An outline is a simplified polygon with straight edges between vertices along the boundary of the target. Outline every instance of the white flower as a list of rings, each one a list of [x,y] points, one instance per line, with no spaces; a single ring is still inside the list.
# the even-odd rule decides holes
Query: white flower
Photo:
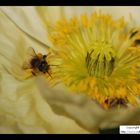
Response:
[[[69,90],[62,84],[55,86],[52,90],[48,85],[48,80],[41,76],[32,77],[27,80],[28,75],[25,71],[21,69],[24,59],[26,55],[26,49],[29,47],[33,47],[36,52],[46,53],[48,46],[52,47],[52,43],[49,39],[50,31],[48,27],[50,24],[50,22],[53,27],[58,19],[65,17],[68,19],[72,17],[73,15],[78,16],[85,13],[89,14],[95,10],[100,8],[103,13],[105,9],[109,9],[109,7],[104,8],[96,7],[2,7],[0,15],[0,72],[0,81],[1,85],[0,90],[1,90],[0,99],[0,120],[1,124],[0,129],[0,133],[98,133],[99,129],[116,127],[122,124],[138,124],[140,121],[139,115],[140,111],[139,107],[134,107],[123,109],[124,108],[109,110],[105,110],[85,95],[81,94],[71,94]],[[136,20],[137,24],[139,22],[137,17],[135,13],[139,12],[140,7],[131,7],[131,13],[132,17]],[[118,8],[120,7],[116,7],[111,10],[112,16],[118,14]],[[122,7],[123,10],[119,9],[121,17],[121,12],[125,9],[127,10],[128,7]],[[5,122],[2,122],[3,118],[5,118]],[[123,16],[128,15],[125,12]]]

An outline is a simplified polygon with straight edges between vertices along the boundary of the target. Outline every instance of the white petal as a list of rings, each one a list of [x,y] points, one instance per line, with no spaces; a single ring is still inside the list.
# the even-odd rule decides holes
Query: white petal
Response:
[[[120,109],[117,110],[116,108],[116,110],[108,111],[102,120],[100,127],[101,129],[112,128],[119,127],[121,125],[129,125],[127,124],[134,125],[132,124],[138,125],[140,122],[140,116],[139,118],[140,112],[140,108],[138,107],[134,108]]]
[[[71,93],[67,90],[62,87],[64,86],[57,85],[55,88],[51,89],[48,86],[47,89],[49,90],[45,90],[45,85],[47,85],[47,81],[43,78],[38,77],[36,81],[37,83],[37,87],[39,88],[40,92],[42,95],[47,101],[51,106],[56,113],[68,116],[68,117],[72,118],[77,121],[80,125],[92,132],[97,132],[100,123],[106,112],[99,106],[97,104],[87,97],[81,94],[77,94]],[[52,92],[46,92],[50,90]]]
[[[1,88],[0,101],[0,113],[1,111],[0,119],[2,119],[1,117],[7,117],[8,115],[8,119],[3,122],[3,129],[1,125],[1,131],[0,133],[4,133],[4,130],[6,130],[8,126],[6,125],[8,120],[11,124],[12,125],[13,123],[13,127],[18,130],[17,133],[20,131],[23,133],[89,133],[89,132],[80,127],[72,120],[66,117],[58,115],[55,114],[47,103],[41,96],[33,81],[34,80],[29,80],[22,82],[20,82],[16,80],[10,75],[3,72],[1,75],[2,77],[0,81]],[[14,126],[15,122],[17,126]],[[7,88],[5,88],[6,86],[7,84]],[[8,132],[11,133],[13,132]]]
[[[45,44],[49,43],[48,42],[47,37],[47,33],[45,27],[44,27],[42,22],[35,9],[35,7],[30,7],[32,6],[26,7],[17,7],[19,6],[15,7],[11,7],[5,6],[6,7],[1,7],[0,9],[8,16],[11,21],[15,22],[21,29],[33,37]]]
[[[130,19],[130,15],[131,13],[133,20],[135,21],[129,21],[132,22],[136,21],[135,22],[136,24],[140,24],[139,14],[140,10],[140,6],[97,6],[96,5],[95,10],[99,10],[97,11],[101,10],[103,12],[111,14],[115,19],[120,17],[123,16],[124,16],[126,20],[129,20]]]
[[[41,18],[46,22],[49,21],[50,23],[55,24],[57,20],[58,20],[64,16],[66,18],[70,18],[74,16],[79,16],[80,14],[87,13],[91,13],[93,11],[94,7],[92,6],[50,6],[52,7],[46,6],[37,6],[36,8],[39,13]]]

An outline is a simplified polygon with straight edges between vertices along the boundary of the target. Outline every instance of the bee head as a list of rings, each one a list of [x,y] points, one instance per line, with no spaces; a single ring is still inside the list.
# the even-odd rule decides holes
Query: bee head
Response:
[[[39,59],[42,59],[43,57],[44,56],[40,53],[37,54],[37,55]]]

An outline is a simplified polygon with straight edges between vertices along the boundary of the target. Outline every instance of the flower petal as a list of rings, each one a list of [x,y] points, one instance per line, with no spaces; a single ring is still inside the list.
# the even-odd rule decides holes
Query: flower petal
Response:
[[[17,24],[17,26],[27,34],[34,38],[42,43],[46,44],[46,47],[48,42],[47,37],[47,33],[40,18],[39,18],[38,14],[35,9],[34,7],[26,7],[22,6],[24,7],[1,7],[1,11],[2,11],[8,16],[11,21]]]
[[[4,133],[4,130],[6,130],[8,126],[6,125],[8,120],[8,122],[10,122],[13,127],[18,130],[17,133],[19,132],[24,133],[89,133],[89,132],[80,127],[72,120],[66,117],[60,115],[56,115],[52,110],[45,100],[43,99],[38,91],[38,89],[36,88],[33,80],[29,80],[22,82],[20,82],[16,80],[10,75],[4,72],[1,75],[0,83],[2,92],[1,91],[0,98],[0,112],[4,112],[0,114],[1,121],[2,117],[4,117],[9,118],[5,120],[5,126],[3,121],[3,130],[1,125],[1,131],[0,133]],[[10,130],[9,131],[9,133],[13,133]],[[63,124],[61,123],[64,122]]]
[[[131,20],[131,22],[134,22],[135,20],[135,24],[138,24],[136,25],[140,24],[139,14],[140,8],[139,6],[95,6],[95,10],[101,10],[103,12],[108,13],[113,15],[113,17],[117,19],[118,18],[121,16],[124,16],[126,20],[130,20],[130,13],[134,21]]]
[[[41,18],[44,22],[48,22],[48,21],[52,24],[56,23],[56,21],[63,17],[68,18],[72,18],[70,17],[77,15],[75,16],[79,16],[82,13],[90,13],[94,10],[94,6],[75,6],[77,7],[73,6],[50,6],[52,7],[46,6],[36,6],[36,8]],[[53,13],[53,17],[52,15]]]
[[[87,129],[93,133],[98,131],[99,125],[106,112],[98,105],[93,101],[85,96],[84,95],[71,93],[61,85],[58,85],[52,89],[51,89],[48,87],[46,91],[45,85],[47,85],[47,81],[44,78],[38,77],[36,81],[36,84],[42,95],[48,102],[51,106],[54,111],[59,114],[67,116],[70,118],[75,119],[78,124]],[[52,92],[47,92],[49,90]]]

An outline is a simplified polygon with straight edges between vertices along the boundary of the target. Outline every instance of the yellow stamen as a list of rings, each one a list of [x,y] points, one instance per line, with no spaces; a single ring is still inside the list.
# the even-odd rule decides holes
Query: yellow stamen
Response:
[[[137,103],[135,97],[140,96],[139,83],[138,81],[140,73],[139,69],[140,67],[140,54],[137,47],[138,47],[140,38],[140,33],[133,30],[130,31],[127,26],[128,24],[124,20],[124,16],[117,20],[112,19],[111,15],[105,15],[100,12],[99,14],[95,12],[89,16],[85,14],[81,15],[80,18],[74,17],[71,19],[63,19],[58,21],[55,26],[51,28],[50,39],[54,45],[52,49],[52,63],[60,66],[54,70],[56,75],[55,76],[56,80],[60,81],[73,91],[83,93],[87,95],[98,102],[105,108],[110,108],[116,106],[127,106],[127,104],[136,105]],[[135,43],[136,47],[133,46]]]

